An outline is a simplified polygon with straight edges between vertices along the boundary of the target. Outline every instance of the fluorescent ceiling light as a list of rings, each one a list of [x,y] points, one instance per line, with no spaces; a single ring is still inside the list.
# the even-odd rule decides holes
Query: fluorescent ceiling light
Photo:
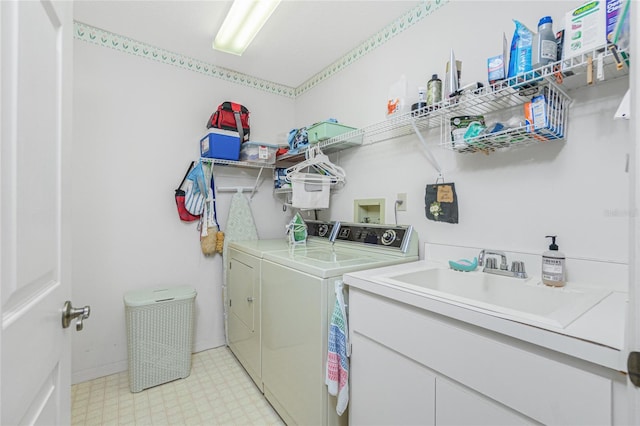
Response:
[[[232,6],[214,40],[213,45],[214,49],[237,55],[241,55],[252,41],[271,15],[280,2],[280,0],[234,0]]]

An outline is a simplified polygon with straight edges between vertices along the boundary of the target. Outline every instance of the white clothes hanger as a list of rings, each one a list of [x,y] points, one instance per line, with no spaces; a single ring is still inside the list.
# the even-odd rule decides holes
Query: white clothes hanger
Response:
[[[305,154],[306,159],[299,163],[286,169],[285,176],[285,181],[291,182],[292,177],[298,180],[302,179],[305,181],[322,182],[329,178],[331,184],[343,183],[346,178],[346,173],[343,168],[334,164],[329,160],[328,156],[323,153],[317,145],[308,149]],[[315,173],[302,173],[306,169]]]

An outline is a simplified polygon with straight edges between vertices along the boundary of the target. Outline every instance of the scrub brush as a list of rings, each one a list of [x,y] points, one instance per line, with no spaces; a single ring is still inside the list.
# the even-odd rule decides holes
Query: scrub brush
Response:
[[[216,252],[221,254],[223,253],[224,239],[224,232],[220,231],[217,231],[216,236],[216,243],[215,250]]]
[[[216,251],[218,243],[217,242],[217,235],[214,231],[217,229],[214,227],[208,227],[206,236],[201,237],[201,247],[203,254],[207,256],[214,255]]]

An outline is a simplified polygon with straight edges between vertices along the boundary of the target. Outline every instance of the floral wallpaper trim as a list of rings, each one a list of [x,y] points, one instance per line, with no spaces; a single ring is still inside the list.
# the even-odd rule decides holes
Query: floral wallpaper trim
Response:
[[[295,96],[299,96],[337,73],[406,30],[438,9],[450,0],[423,0],[420,4],[412,9],[378,32],[363,43],[358,46],[295,89]]]
[[[74,37],[80,40],[170,65],[260,90],[287,97],[294,98],[301,95],[382,45],[423,19],[448,2],[450,0],[424,0],[423,2],[384,28],[355,48],[296,88],[283,85],[248,75],[156,47],[116,34],[74,20]]]
[[[295,97],[295,89],[287,86],[254,77],[228,69],[217,66],[192,58],[149,45],[138,41],[75,21],[74,26],[74,37],[80,40],[163,63],[224,80],[286,97]]]

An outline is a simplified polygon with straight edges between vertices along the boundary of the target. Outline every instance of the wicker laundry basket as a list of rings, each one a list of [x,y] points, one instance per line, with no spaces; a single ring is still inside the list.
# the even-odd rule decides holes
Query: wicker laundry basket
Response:
[[[128,292],[124,295],[128,348],[129,383],[131,392],[139,392],[147,388],[189,376],[191,368],[191,357],[193,345],[194,311],[196,292],[194,288],[185,286],[169,288]]]

